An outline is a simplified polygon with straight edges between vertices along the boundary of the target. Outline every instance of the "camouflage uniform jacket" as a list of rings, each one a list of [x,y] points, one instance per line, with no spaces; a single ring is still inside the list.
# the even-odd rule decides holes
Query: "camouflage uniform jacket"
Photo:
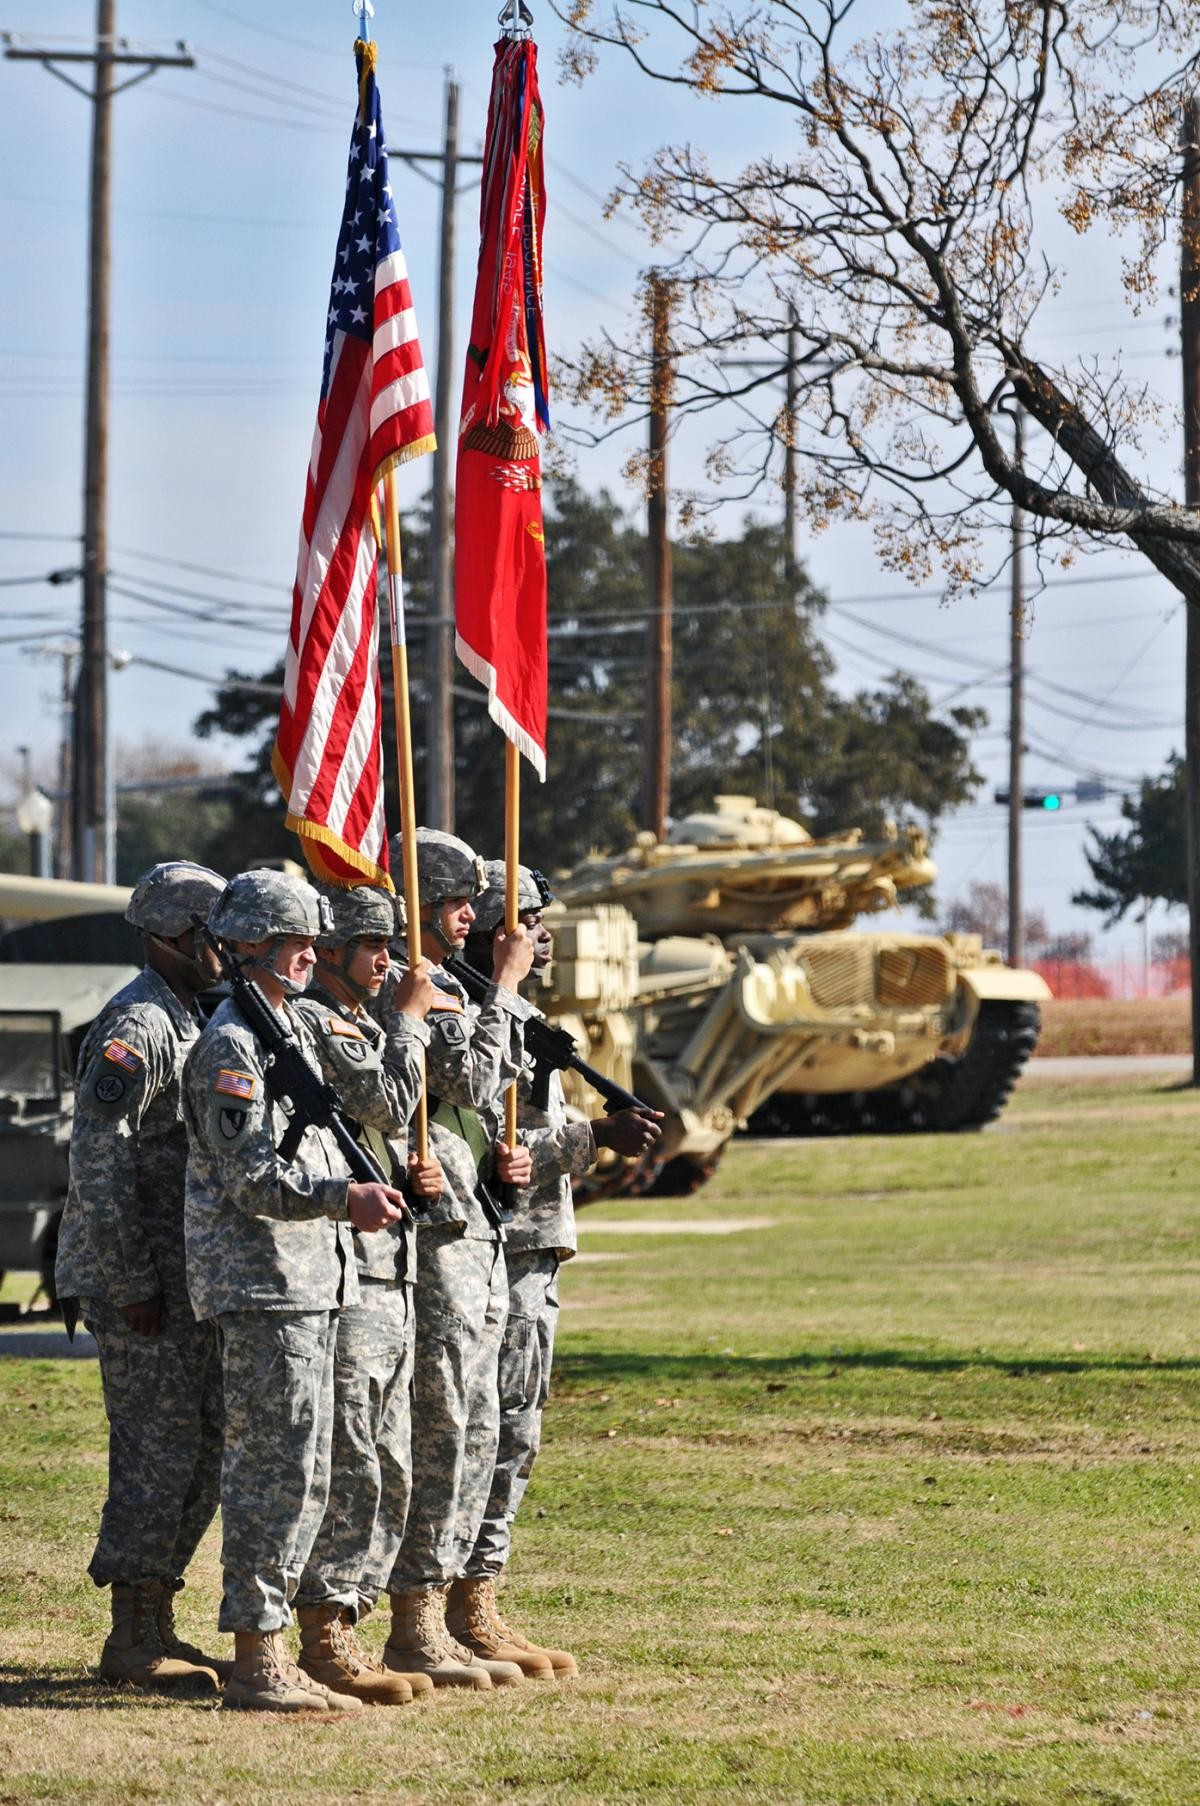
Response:
[[[425,1060],[428,1092],[475,1133],[480,1148],[490,1150],[503,1133],[503,1090],[520,1075],[524,1058],[521,1025],[533,1008],[505,987],[493,986],[481,1006],[472,1005],[456,980],[441,967],[434,967],[431,975],[439,997],[426,1020],[430,1037]],[[475,1196],[479,1162],[468,1140],[441,1122],[430,1121],[430,1147],[444,1171],[443,1193],[422,1214],[421,1225],[460,1224],[469,1239],[497,1240]],[[393,966],[372,1009],[386,1032],[385,1064],[391,1072],[404,1060],[406,1018],[394,1008],[393,998],[404,967]]]
[[[406,1174],[406,1132],[423,1088],[423,1050],[429,1034],[422,1020],[397,1012],[396,1049],[387,1071],[383,1064],[384,1031],[365,1010],[349,1007],[315,984],[296,1005],[296,1012],[313,1030],[325,1078],[341,1097],[348,1116],[367,1133],[359,1139],[381,1166],[390,1183],[399,1184]],[[352,1231],[357,1270],[361,1277],[391,1281],[415,1278],[414,1228],[407,1215],[404,1221],[367,1235]]]
[[[195,1314],[202,1320],[227,1312],[251,1310],[315,1312],[358,1303],[359,1294],[348,1214],[348,1170],[331,1136],[311,1127],[305,1132],[292,1162],[284,1163],[276,1149],[290,1122],[286,1111],[267,1094],[265,1052],[229,999],[221,1005],[189,1054],[183,1074],[183,1113],[189,1140],[185,1216],[188,1285]],[[303,1049],[315,1068],[320,1064],[313,1032],[285,1007]]]
[[[59,1238],[55,1284],[62,1297],[89,1297],[118,1307],[163,1294],[169,1310],[190,1316],[185,1272],[183,1214],[187,1140],[180,1112],[180,1077],[186,1055],[200,1033],[200,1022],[149,967],[108,1002],[88,1030],[80,1052],[71,1139],[69,1188]]]
[[[595,1162],[598,1152],[589,1122],[569,1119],[560,1073],[550,1073],[547,1106],[543,1111],[532,1104],[532,1066],[527,1067],[520,1080],[518,1118],[522,1141],[532,1154],[533,1168],[530,1186],[518,1194],[519,1200],[514,1220],[506,1230],[507,1245],[519,1251],[553,1250],[564,1260],[578,1249],[570,1179],[586,1173]]]

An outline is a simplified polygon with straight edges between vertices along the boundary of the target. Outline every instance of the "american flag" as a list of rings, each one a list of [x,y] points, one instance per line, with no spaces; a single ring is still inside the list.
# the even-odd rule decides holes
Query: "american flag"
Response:
[[[272,766],[287,803],[287,825],[299,835],[307,859],[316,874],[337,883],[388,882],[381,751],[382,708],[376,625],[379,532],[376,490],[389,467],[434,449],[433,416],[395,208],[374,67],[376,46],[356,43],[360,82],[360,106],[351,141],[345,202],[330,297],[321,392],[308,473],[280,719]]]

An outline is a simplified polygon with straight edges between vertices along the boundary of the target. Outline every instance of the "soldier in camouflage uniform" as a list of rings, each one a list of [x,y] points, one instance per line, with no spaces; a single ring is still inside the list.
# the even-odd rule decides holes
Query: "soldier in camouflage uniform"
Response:
[[[525,1150],[507,1150],[502,1143],[502,1091],[521,1071],[520,1023],[530,1008],[516,994],[533,952],[524,933],[497,939],[493,992],[477,1010],[440,963],[448,952],[460,951],[474,916],[470,900],[483,886],[483,864],[461,840],[435,830],[419,829],[417,849],[422,951],[431,964],[436,995],[428,1020],[427,1074],[431,1148],[446,1178],[442,1194],[419,1219],[413,1426],[413,1489],[406,1532],[388,1586],[394,1618],[383,1660],[403,1672],[426,1672],[436,1685],[487,1686],[520,1683],[522,1671],[512,1663],[480,1661],[450,1638],[445,1626],[445,1596],[475,1542],[494,1466],[498,1427],[496,1372],[507,1301],[502,1233],[488,1211],[484,1188],[499,1181],[524,1183],[530,1169]],[[395,1005],[403,971],[391,971],[374,1009],[387,1034],[385,1064],[402,1063],[406,1032]],[[392,847],[393,869],[403,869],[399,840]]]
[[[189,1056],[184,1072],[183,1106],[189,1141],[185,1221],[188,1285],[196,1316],[221,1328],[227,1433],[221,1477],[223,1593],[219,1627],[235,1636],[235,1664],[223,1696],[226,1706],[285,1712],[363,1710],[361,1699],[324,1688],[292,1663],[280,1634],[325,1511],[328,1496],[337,1312],[360,1299],[350,1227],[371,1233],[399,1220],[404,1199],[392,1187],[354,1183],[331,1133],[309,1126],[289,1162],[276,1151],[291,1115],[271,1089],[269,1058],[231,999],[221,1005]],[[328,905],[308,883],[273,872],[257,870],[235,878],[211,910],[209,929],[241,963],[317,1069],[320,1055],[312,1031],[289,1005],[305,988],[315,958],[312,941],[329,923]]]
[[[327,1509],[294,1600],[302,1641],[300,1665],[313,1679],[372,1703],[397,1705],[433,1688],[427,1675],[393,1673],[360,1646],[353,1627],[387,1585],[403,1534],[411,1486],[410,1392],[413,1374],[415,1237],[410,1214],[376,1235],[353,1235],[361,1302],[339,1312],[334,1370],[334,1405],[330,1492]],[[425,1021],[434,991],[425,965],[405,975],[396,988],[394,1054],[386,1073],[382,1062],[384,1032],[366,1010],[387,976],[397,915],[396,899],[384,890],[364,886],[326,891],[333,925],[318,937],[314,979],[296,1011],[313,1030],[325,1077],[338,1092],[365,1148],[398,1189],[405,1180],[404,1161],[394,1142],[402,1141],[424,1085]],[[418,1197],[437,1197],[443,1181],[436,1161],[408,1161],[408,1186]]]
[[[512,1526],[540,1446],[542,1415],[547,1400],[558,1310],[558,1267],[577,1247],[570,1180],[589,1171],[601,1146],[630,1157],[647,1151],[660,1136],[657,1118],[629,1109],[588,1122],[569,1119],[560,1074],[551,1073],[545,1110],[532,1103],[532,1068],[527,1064],[520,1082],[518,1122],[532,1161],[531,1182],[506,1233],[509,1307],[499,1365],[500,1439],[489,1497],[475,1545],[451,1591],[447,1616],[452,1632],[477,1655],[515,1662],[527,1675],[546,1678],[574,1675],[578,1665],[568,1652],[536,1645],[503,1622],[494,1589],[510,1553]],[[487,866],[488,888],[474,901],[475,921],[466,946],[467,958],[483,971],[490,964],[492,936],[505,917],[505,864],[500,860]],[[533,973],[544,972],[553,957],[553,941],[542,912],[553,897],[542,875],[522,866],[518,875],[518,912],[534,946]]]
[[[143,937],[144,971],[105,1005],[87,1032],[80,1054],[71,1141],[69,1190],[59,1235],[55,1282],[70,1323],[77,1307],[97,1342],[109,1434],[108,1494],[89,1571],[96,1586],[111,1586],[112,1628],[99,1662],[103,1677],[154,1687],[203,1678],[213,1688],[225,1666],[179,1640],[174,1629],[173,1597],[218,1504],[222,1422],[219,1352],[214,1328],[194,1321],[185,1284],[183,1217],[187,1145],[179,1107],[180,1075],[186,1054],[201,1032],[196,997],[217,979],[216,962],[192,930],[193,913],[205,917],[225,881],[206,868],[182,861],[155,865],[134,886],[125,917]]]

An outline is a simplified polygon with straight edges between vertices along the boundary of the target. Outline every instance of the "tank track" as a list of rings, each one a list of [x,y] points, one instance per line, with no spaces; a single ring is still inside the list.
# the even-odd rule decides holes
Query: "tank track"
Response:
[[[940,1058],[899,1084],[874,1091],[828,1095],[775,1094],[750,1120],[748,1133],[760,1136],[844,1135],[859,1133],[963,1132],[980,1129],[999,1116],[1038,1040],[1041,1012],[1035,1003],[983,1002],[974,1032],[961,1058]]]

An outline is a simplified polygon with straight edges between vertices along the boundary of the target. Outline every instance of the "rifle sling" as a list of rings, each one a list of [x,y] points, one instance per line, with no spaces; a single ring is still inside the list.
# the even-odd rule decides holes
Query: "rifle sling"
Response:
[[[491,1148],[479,1117],[474,1111],[456,1106],[430,1092],[427,1095],[428,1121],[441,1127],[465,1142],[469,1148],[478,1174],[491,1164]]]

